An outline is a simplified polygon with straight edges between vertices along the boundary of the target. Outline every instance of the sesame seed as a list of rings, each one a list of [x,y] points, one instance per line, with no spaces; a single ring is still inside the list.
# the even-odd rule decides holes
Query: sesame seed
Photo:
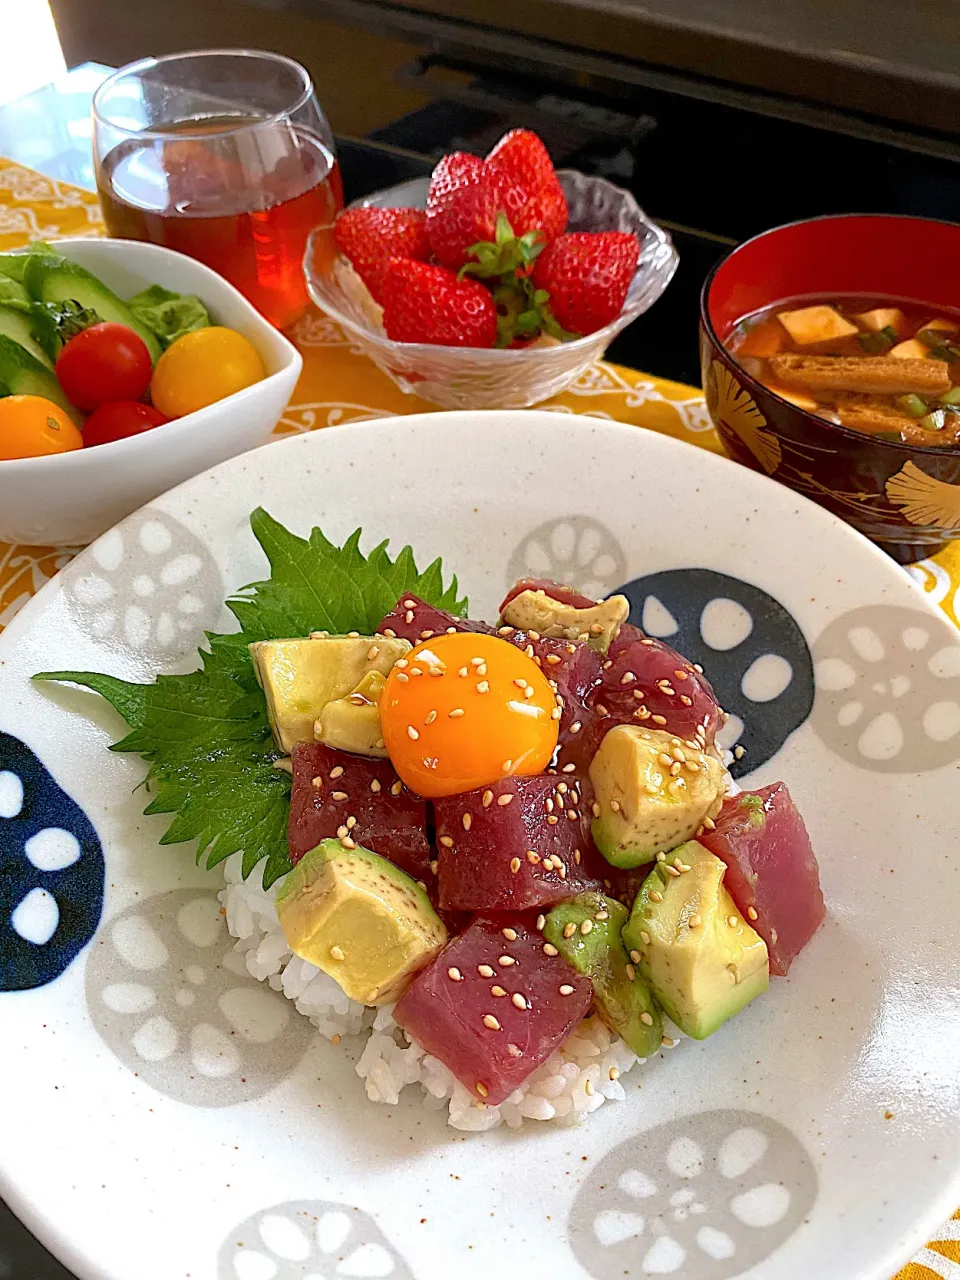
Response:
[[[650,638],[643,638],[640,643],[646,646],[653,646],[656,642]]]
[[[392,638],[396,638],[396,631],[390,628],[385,628],[383,634],[387,636]]]
[[[481,680],[476,687],[478,693],[484,694],[489,692],[489,682],[485,680]]]
[[[594,917],[596,921],[605,921],[609,919],[609,913],[605,909],[601,909],[596,913]]]
[[[548,813],[552,813],[554,808],[554,802],[551,797],[547,797],[545,802],[545,806]]]
[[[516,1058],[522,1057],[522,1051],[516,1044],[510,1043],[507,1047],[509,1055]]]
[[[414,618],[414,613],[412,609],[407,609],[405,616],[405,622],[408,624],[412,623]]]
[[[510,867],[511,872],[515,874],[519,871],[521,865],[519,857],[515,857],[511,860]]]
[[[458,629],[454,626],[451,626],[445,629],[445,634],[457,634]]]
[[[357,846],[355,841],[348,835],[340,838],[340,842],[344,848],[351,850],[355,849]]]
[[[484,1026],[491,1030],[498,1031],[502,1028],[497,1018],[490,1014],[486,1014],[482,1019]]]
[[[599,818],[601,813],[601,809],[599,804],[594,801],[592,805],[592,812],[594,817]]]
[[[415,740],[419,739],[419,733],[417,729],[411,725],[407,725],[407,733],[410,739]]]
[[[675,867],[682,873],[688,872],[692,869],[690,864],[683,863],[679,858],[675,858],[674,863]]]
[[[342,776],[343,776],[344,770],[343,766],[337,766],[329,773],[329,777],[332,781]]]
[[[540,855],[533,850],[527,850],[526,855],[528,861],[533,865],[539,864],[541,860]]]
[[[556,806],[563,810],[565,806],[565,802],[562,794],[558,793],[556,796],[555,802]]]
[[[649,1012],[643,1011],[640,1015],[640,1020],[645,1026],[653,1026],[653,1017]]]
[[[745,748],[741,745],[737,745],[734,749],[734,755],[737,760],[742,759],[745,754]]]
[[[461,677],[467,677],[469,674],[469,669],[466,665],[458,669],[458,675]]]
[[[462,823],[464,830],[469,831],[472,824],[472,818],[469,812],[464,812],[462,816]]]
[[[564,926],[563,933],[563,937],[567,939],[571,938],[577,931],[576,923],[570,922]]]
[[[425,725],[429,725],[433,723],[437,718],[437,714],[436,710],[431,710],[426,717],[424,723]]]
[[[348,638],[359,638],[360,634],[358,631],[352,631],[347,633]]]
[[[621,685],[626,685],[635,682],[637,678],[634,672],[628,671],[622,675],[620,682]]]
[[[512,1004],[517,1008],[521,1010],[525,1010],[529,1007],[527,1001],[523,995],[515,992],[511,999]]]
[[[348,799],[348,793],[339,790],[331,793],[331,798],[338,801],[343,801]]]
[[[439,864],[437,860],[432,860],[430,863],[430,867],[432,874],[437,875],[438,873]]]
[[[589,919],[584,919],[580,925],[580,933],[585,936],[592,932],[594,926],[593,921]]]
[[[601,704],[597,704],[595,708],[597,712],[601,717],[605,717],[609,716],[609,712],[607,708]]]
[[[447,971],[448,977],[450,980],[458,982],[463,980],[463,977],[459,969],[455,967],[450,967]]]
[[[628,980],[633,983],[636,979],[636,968],[632,963],[629,963],[625,966],[625,970]]]
[[[513,633],[515,629],[510,626],[503,626],[498,629],[497,634],[503,636],[509,635]]]
[[[551,653],[546,656],[546,662],[551,665],[556,665],[561,662],[561,658],[557,655]]]
[[[516,941],[518,937],[517,931],[512,928],[508,927],[502,930],[503,936],[509,941]]]
[[[522,690],[526,689],[527,685],[527,681],[522,678],[516,678],[513,682],[515,686],[516,686]]]
[[[477,1082],[475,1087],[478,1094],[483,1098],[489,1097],[489,1089],[481,1082]]]
[[[528,644],[524,651],[526,656],[533,658],[534,656],[534,648],[532,644]]]
[[[323,778],[319,776],[312,779],[312,786],[317,789],[321,789],[323,785]]]
[[[703,818],[703,826],[708,830],[714,830],[716,825],[714,820],[708,816]]]
[[[482,657],[476,656],[470,659],[470,664],[476,666],[483,665],[484,661]]]
[[[703,674],[703,668],[699,663],[694,663],[693,666],[695,671],[699,674]]]
[[[599,635],[603,633],[604,628],[602,624],[598,623],[595,623],[590,626],[590,632],[594,635]]]
[[[556,814],[552,814],[547,817],[546,821],[548,825],[555,825],[559,822],[559,818]]]
[[[345,954],[342,948],[336,945],[335,945],[330,948],[330,954],[333,959],[337,961],[343,961],[345,958]]]
[[[668,864],[664,864],[665,871],[673,877],[678,878],[681,874],[679,870],[675,867]]]
[[[448,714],[448,718],[457,718],[462,717],[465,713],[463,708],[453,708]]]
[[[756,910],[753,906],[749,906],[747,910],[747,914],[750,920],[755,922],[758,918],[758,914]]]
[[[396,673],[396,678],[398,682],[406,683],[409,682],[409,677],[406,673],[401,671]]]
[[[680,773],[683,765],[678,761],[674,761],[670,767],[670,772],[672,777],[677,777]]]
[[[343,824],[338,827],[337,832],[337,836],[341,839],[349,833],[349,828],[345,825],[347,824]]]
[[[617,1067],[613,1066],[609,1068],[608,1076],[609,1080],[614,1081],[618,1080],[620,1076],[620,1071]]]
[[[656,890],[652,890],[649,896],[651,900],[655,902],[663,902],[663,894]]]
[[[478,967],[478,972],[481,977],[487,978],[491,978],[495,976],[495,970],[490,966],[486,964],[480,964]]]
[[[644,945],[649,945],[651,941],[651,935],[645,931],[641,931],[641,940]]]
[[[509,967],[516,964],[516,959],[508,955],[501,955],[498,959],[498,964],[502,967]]]
[[[507,993],[503,987],[498,985],[491,986],[491,993],[494,997],[499,998],[505,997]]]
[[[666,860],[666,853],[661,851],[656,856],[656,860],[659,864]]]
[[[558,949],[550,943],[545,943],[542,948],[545,954],[552,957],[556,957],[559,953]]]
[[[338,1033],[332,1036],[330,1042],[335,1046],[340,1044],[342,1040],[342,1036]]]
[[[561,772],[566,773],[570,773],[575,772],[577,766],[573,763],[568,763],[563,766]]]
[[[661,1043],[663,1047],[670,1048],[674,1047],[675,1041],[669,1037],[664,1036]]]
[[[551,720],[559,720],[561,717],[561,711],[559,707],[555,707],[551,713]]]
[[[620,802],[615,799],[610,801],[610,807],[613,812],[620,812],[621,808]]]
[[[439,837],[439,843],[445,847],[449,848],[453,847],[454,842],[451,836],[447,835],[443,835]]]
[[[545,915],[541,914],[537,917],[535,928],[539,931],[545,927],[546,919]]]
[[[608,659],[603,663],[603,669],[605,670],[609,669],[612,665],[612,660]]]
[[[727,919],[728,926],[732,927],[736,927],[739,923],[739,918],[735,915],[729,915]]]
[[[357,818],[352,815],[347,817],[346,824],[348,830],[352,830],[357,824]]]
[[[379,647],[375,644],[369,648],[367,655],[367,660],[370,661],[374,660],[379,654]]]
[[[559,991],[562,996],[568,996],[574,994],[575,988],[569,984],[564,984],[560,986]]]
[[[525,699],[530,699],[535,695],[535,691],[532,685],[527,685],[524,691],[524,695]]]
[[[509,758],[504,760],[502,764],[502,771],[505,773],[509,773],[513,766],[513,760]]]
[[[700,928],[702,921],[702,917],[698,914],[694,914],[689,919],[688,924],[691,929],[695,929]]]
[[[498,806],[503,807],[509,805],[514,797],[514,793],[504,793],[498,797],[497,802]]]
[[[581,851],[578,847],[574,851],[574,859],[575,865],[580,866],[582,857]]]
[[[665,725],[667,721],[665,717],[661,715],[653,714],[651,718],[655,724],[661,725]]]
[[[530,639],[538,641],[541,639],[541,633],[535,630],[530,629],[527,633]]]
[[[652,796],[658,795],[660,791],[660,786],[652,782],[645,783],[644,789],[646,793]]]
[[[431,638],[435,634],[433,630],[427,629],[420,632],[420,639],[425,640]]]
[[[687,707],[692,706],[692,699],[688,696],[682,693],[680,696],[681,703]]]

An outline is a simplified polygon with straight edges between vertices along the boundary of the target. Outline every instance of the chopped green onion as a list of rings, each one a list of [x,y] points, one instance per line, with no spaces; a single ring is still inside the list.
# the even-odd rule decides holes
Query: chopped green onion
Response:
[[[890,350],[897,342],[897,335],[893,327],[888,325],[876,332],[871,332],[858,335],[858,340],[863,350],[868,353],[877,354]]]
[[[911,418],[922,418],[928,413],[928,406],[921,397],[915,394],[902,395],[896,399],[896,403],[899,408]]]
[[[954,406],[955,405],[960,405],[960,386],[956,386],[951,388],[948,392],[940,396],[939,399],[942,404]]]
[[[960,347],[950,340],[951,335],[942,330],[932,329],[923,329],[916,334],[916,338],[928,348],[932,357],[949,363],[960,359]]]
[[[900,432],[889,431],[869,432],[872,439],[900,444],[904,443],[903,437]]]
[[[938,409],[926,414],[919,422],[919,426],[926,430],[933,431],[940,431],[944,428],[946,417],[946,411],[942,409]]]

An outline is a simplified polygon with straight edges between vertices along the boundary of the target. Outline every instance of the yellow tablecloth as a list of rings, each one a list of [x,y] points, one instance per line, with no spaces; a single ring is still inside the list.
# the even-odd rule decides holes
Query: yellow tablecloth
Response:
[[[399,391],[390,380],[353,349],[346,334],[320,313],[312,309],[290,334],[305,356],[303,373],[291,403],[277,427],[278,437],[323,428],[353,420],[429,410],[433,407]],[[602,362],[582,376],[571,389],[542,406],[559,412],[589,414],[652,429],[718,453],[722,452],[699,390]],[[0,251],[22,246],[28,239],[103,234],[97,196],[0,159]],[[0,630],[28,599],[74,555],[78,549],[0,545]],[[895,1280],[957,1280],[960,1275],[960,1211],[938,1236]],[[938,557],[910,569],[952,620],[960,625],[960,541]]]

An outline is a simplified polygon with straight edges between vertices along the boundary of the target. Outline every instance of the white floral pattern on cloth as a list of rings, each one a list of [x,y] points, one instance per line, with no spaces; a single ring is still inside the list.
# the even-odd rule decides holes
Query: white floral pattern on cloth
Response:
[[[83,213],[94,234],[103,234],[100,206],[96,195],[18,165],[7,163],[0,167],[0,190],[12,200],[29,206],[44,205],[57,212],[76,211]],[[75,228],[70,228],[70,234],[82,234]],[[60,229],[53,226],[52,231],[56,232]]]
[[[415,1280],[409,1266],[384,1235],[373,1217],[361,1208],[331,1201],[293,1201],[273,1206],[245,1220],[227,1238],[220,1250],[217,1280],[401,1280]]]
[[[767,1258],[801,1226],[816,1197],[818,1177],[799,1139],[783,1126],[758,1112],[718,1111],[692,1115],[644,1131],[615,1148],[597,1164],[579,1192],[569,1223],[571,1245],[580,1264],[594,1280],[619,1280],[626,1275],[673,1275],[684,1280],[733,1280]]]
[[[251,983],[243,956],[234,949],[215,892],[178,890],[142,901],[102,924],[88,959],[85,982],[90,1017],[102,1039],[122,1063],[157,1091],[189,1106],[214,1107],[231,1105],[261,1096],[293,1071],[316,1034],[307,1019],[301,1017],[281,995],[260,984]]]
[[[348,422],[356,422],[394,416],[391,412],[379,409],[374,406],[347,402],[331,401],[289,405],[274,431],[277,436],[304,433]]]
[[[66,548],[52,549],[0,544],[0,631],[10,622],[22,606],[60,571],[64,569],[78,552],[80,548]]]
[[[140,655],[174,660],[196,649],[203,637],[204,625],[219,614],[225,593],[219,568],[204,543],[186,527],[155,508],[147,507],[125,520],[95,543],[83,558],[70,564],[63,577],[64,598],[77,622],[91,636],[107,643],[118,643]]]

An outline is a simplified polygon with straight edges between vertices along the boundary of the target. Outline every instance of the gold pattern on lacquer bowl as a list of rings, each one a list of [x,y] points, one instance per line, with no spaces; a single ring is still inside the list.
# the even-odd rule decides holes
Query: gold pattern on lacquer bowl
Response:
[[[712,415],[718,424],[736,435],[768,475],[774,475],[781,461],[781,447],[777,438],[767,427],[766,419],[748,392],[739,384],[725,365],[720,360],[713,360],[708,376],[707,395]]]
[[[900,471],[886,480],[885,491],[890,504],[900,509],[905,518],[913,524],[921,526],[932,526],[942,529],[960,529],[960,486],[947,483],[930,476],[908,459]]]

